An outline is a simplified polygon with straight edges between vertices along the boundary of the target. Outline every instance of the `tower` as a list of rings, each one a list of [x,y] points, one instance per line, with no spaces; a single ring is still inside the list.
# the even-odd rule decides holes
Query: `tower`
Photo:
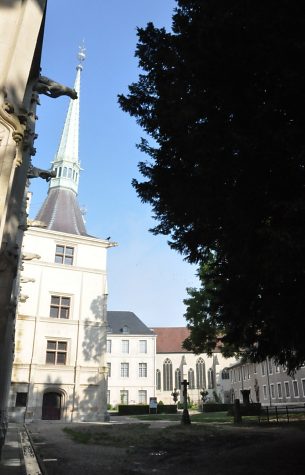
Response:
[[[116,244],[89,235],[86,230],[77,199],[80,170],[80,164],[78,150],[79,130],[80,81],[85,52],[84,48],[80,48],[76,70],[75,89],[79,98],[70,101],[58,150],[52,163],[52,168],[56,176],[51,179],[47,196],[32,226],[25,234],[23,250],[23,270],[21,276],[22,295],[19,303],[16,331],[16,346],[10,400],[10,412],[12,420],[62,419],[68,422],[86,420],[90,421],[104,420],[107,404],[107,370],[105,361],[107,318],[107,284],[106,257],[107,249]]]

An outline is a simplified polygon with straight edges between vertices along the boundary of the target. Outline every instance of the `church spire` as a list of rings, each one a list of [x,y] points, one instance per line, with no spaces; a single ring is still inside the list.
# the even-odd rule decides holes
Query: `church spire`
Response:
[[[79,177],[81,168],[80,165],[78,149],[79,141],[79,115],[80,93],[80,84],[81,72],[83,68],[82,64],[85,59],[85,49],[82,45],[79,49],[77,70],[74,88],[76,90],[78,98],[75,100],[70,100],[68,111],[65,122],[58,150],[52,165],[52,170],[56,171],[56,177],[51,179],[50,185],[50,189],[59,187],[71,190],[77,194],[78,190]]]
[[[83,217],[77,201],[77,197],[80,169],[81,171],[78,151],[79,133],[79,113],[80,91],[80,80],[83,62],[85,58],[85,48],[80,46],[76,77],[74,87],[77,93],[78,98],[70,101],[62,135],[57,153],[52,164],[52,168],[56,173],[56,177],[51,179],[47,197],[38,213],[36,218],[46,224],[47,229],[59,232],[80,235],[87,235]]]

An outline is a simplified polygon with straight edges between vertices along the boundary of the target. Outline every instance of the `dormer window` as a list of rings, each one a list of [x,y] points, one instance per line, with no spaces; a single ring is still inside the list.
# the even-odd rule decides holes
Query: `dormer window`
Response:
[[[121,330],[121,331],[123,334],[127,334],[131,331],[129,331],[129,327],[126,325],[125,324]]]
[[[56,245],[55,259],[55,263],[69,265],[73,265],[74,252],[74,248],[70,246],[60,245]]]

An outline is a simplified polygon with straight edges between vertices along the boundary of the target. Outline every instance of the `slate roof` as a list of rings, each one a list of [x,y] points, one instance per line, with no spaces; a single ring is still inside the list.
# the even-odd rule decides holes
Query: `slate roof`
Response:
[[[78,235],[88,236],[76,196],[76,194],[71,190],[59,187],[57,188],[50,188],[46,199],[37,215],[36,219],[43,222],[47,225],[47,229],[60,232]]]
[[[125,311],[108,311],[107,315],[109,330],[110,333],[114,334],[149,335],[153,335],[153,331],[146,326],[133,312]],[[128,331],[126,334],[123,330],[125,326]]]
[[[156,328],[151,328],[157,336],[156,353],[190,353],[182,347],[182,342],[189,336],[190,332],[188,328],[184,327],[160,327]]]

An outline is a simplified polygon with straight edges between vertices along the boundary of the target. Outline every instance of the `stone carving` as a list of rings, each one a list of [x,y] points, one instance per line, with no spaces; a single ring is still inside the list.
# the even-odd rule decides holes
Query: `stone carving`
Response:
[[[35,279],[33,278],[28,277],[24,276],[21,276],[21,283],[27,283],[29,282],[34,283],[35,281]]]
[[[54,171],[40,169],[31,165],[29,168],[27,175],[28,178],[35,178],[39,177],[44,179],[48,182],[51,178],[55,178],[56,176],[56,172]]]
[[[19,296],[19,300],[21,303],[25,303],[28,298],[29,298],[29,296],[24,294],[20,294]]]
[[[68,96],[73,99],[77,99],[77,94],[75,90],[61,84],[51,79],[44,76],[40,76],[38,80],[34,86],[33,90],[40,94],[44,94],[50,97],[55,98],[64,95]]]
[[[36,220],[32,220],[28,219],[27,222],[27,227],[31,227],[46,228],[47,226],[47,224],[42,221]]]
[[[31,253],[25,252],[22,254],[22,258],[23,260],[27,260],[40,259],[41,257],[41,256],[35,253]]]

